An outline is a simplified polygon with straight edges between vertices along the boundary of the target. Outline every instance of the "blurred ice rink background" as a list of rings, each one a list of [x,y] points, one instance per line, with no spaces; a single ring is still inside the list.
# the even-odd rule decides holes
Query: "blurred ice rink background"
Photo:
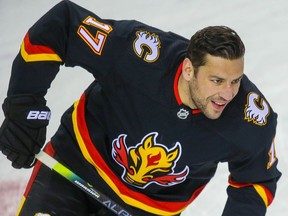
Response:
[[[268,209],[267,216],[286,216],[288,211],[287,199],[288,195],[287,173],[288,165],[288,148],[287,144],[288,118],[287,106],[288,78],[288,1],[284,0],[271,1],[267,0],[239,0],[235,1],[227,0],[160,0],[156,1],[148,0],[144,1],[122,0],[107,0],[103,1],[97,0],[74,0],[74,2],[94,12],[102,18],[121,19],[135,19],[167,31],[172,31],[188,38],[198,30],[209,25],[226,25],[237,31],[242,38],[246,46],[245,67],[245,72],[257,85],[265,95],[275,110],[279,115],[276,142],[277,156],[279,160],[279,168],[283,175],[279,182],[275,200]],[[12,62],[19,49],[22,39],[29,27],[54,5],[60,1],[56,0],[39,0],[35,1],[19,0],[0,1],[0,104],[5,99]],[[48,140],[54,133],[58,127],[61,114],[79,97],[82,92],[92,80],[92,75],[79,68],[62,68],[47,95],[48,105],[52,111],[52,119],[49,125],[47,136]],[[14,169],[1,153],[0,158],[0,216],[14,216],[30,174],[32,170],[18,170]],[[228,173],[227,164],[220,164],[216,175],[200,195],[187,209],[182,216],[220,216],[227,197],[226,192]],[[4,119],[2,111],[0,111],[0,123]]]

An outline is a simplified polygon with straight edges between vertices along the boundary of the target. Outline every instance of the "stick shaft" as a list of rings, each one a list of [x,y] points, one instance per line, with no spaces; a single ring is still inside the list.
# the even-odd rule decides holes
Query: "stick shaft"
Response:
[[[45,152],[44,151],[40,151],[40,153],[36,155],[36,158],[52,170],[53,170],[65,178],[80,189],[105,206],[117,215],[124,216],[132,216],[132,214],[131,214],[122,207],[116,203],[108,197],[97,190],[90,184],[86,181],[73,172],[65,166],[49,155]]]

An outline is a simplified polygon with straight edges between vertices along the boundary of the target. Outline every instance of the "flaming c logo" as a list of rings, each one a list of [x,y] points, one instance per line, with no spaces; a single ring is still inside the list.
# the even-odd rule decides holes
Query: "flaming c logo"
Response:
[[[139,58],[142,58],[143,56],[144,61],[149,62],[149,63],[154,62],[159,58],[160,54],[161,43],[159,39],[158,35],[145,31],[137,31],[136,34],[137,37],[136,38],[134,41],[133,46],[134,51]]]
[[[268,103],[256,93],[254,92],[250,92],[247,97],[247,103],[244,110],[245,120],[248,120],[248,122],[252,121],[253,123],[257,125],[262,126],[266,125],[267,121],[267,119],[270,113],[270,109]]]
[[[189,172],[188,166],[185,167],[184,170],[178,173],[174,173],[174,169],[179,158],[181,154],[181,145],[177,142],[173,148],[169,149],[163,144],[156,143],[156,138],[159,134],[155,132],[147,135],[142,139],[141,143],[131,147],[127,148],[126,144],[125,139],[127,135],[122,134],[118,138],[113,141],[112,146],[112,155],[114,159],[118,164],[124,168],[124,171],[122,175],[122,179],[126,182],[132,185],[140,188],[144,188],[153,183],[164,186],[169,186],[173,185],[178,184],[184,181]]]

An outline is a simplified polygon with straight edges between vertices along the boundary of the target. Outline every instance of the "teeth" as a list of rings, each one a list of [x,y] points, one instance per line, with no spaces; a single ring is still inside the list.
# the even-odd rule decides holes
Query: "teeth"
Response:
[[[221,103],[217,102],[214,101],[214,103],[220,106],[222,106],[226,103]]]

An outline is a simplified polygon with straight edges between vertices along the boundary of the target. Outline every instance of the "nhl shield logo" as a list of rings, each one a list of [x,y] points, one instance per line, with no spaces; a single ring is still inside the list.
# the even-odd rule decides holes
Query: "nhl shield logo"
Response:
[[[189,115],[189,111],[188,111],[183,108],[181,108],[177,113],[178,118],[183,119],[187,119],[187,118]]]

